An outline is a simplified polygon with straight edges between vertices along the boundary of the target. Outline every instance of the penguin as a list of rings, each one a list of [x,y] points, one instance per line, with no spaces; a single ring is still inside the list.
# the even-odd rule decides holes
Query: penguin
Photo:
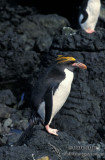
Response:
[[[50,134],[58,136],[58,130],[56,129],[51,128],[50,125],[54,117],[59,111],[62,107],[66,101],[70,93],[71,89],[72,82],[73,80],[74,74],[73,72],[75,68],[87,69],[87,67],[85,64],[75,61],[77,60],[73,57],[67,57],[62,55],[58,55],[57,60],[56,58],[56,63],[48,69],[47,70],[44,74],[39,77],[33,89],[31,97],[31,104],[32,110],[31,123],[34,121],[39,120],[37,121],[41,120],[43,123],[45,130]]]
[[[101,4],[100,0],[84,0],[81,7],[79,17],[79,23],[80,27],[88,33],[92,33],[96,31],[94,30],[97,22],[98,20],[98,19],[100,12]]]

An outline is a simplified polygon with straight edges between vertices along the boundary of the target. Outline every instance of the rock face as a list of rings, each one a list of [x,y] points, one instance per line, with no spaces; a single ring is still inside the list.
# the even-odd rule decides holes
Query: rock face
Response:
[[[7,105],[1,104],[0,105],[0,118],[6,119],[4,118],[9,118],[11,114],[12,113],[16,110],[15,109],[5,106]]]
[[[92,145],[96,145],[100,146],[100,153],[104,154],[105,131],[105,58],[105,28],[96,27],[96,32],[92,34],[88,34],[81,30],[75,30],[71,28],[69,21],[65,18],[56,14],[41,15],[37,9],[31,7],[16,5],[11,7],[5,0],[1,2],[0,13],[0,56],[0,147],[0,155],[1,159],[9,159],[7,160],[15,159],[19,160],[32,159],[32,154],[34,154],[37,159],[47,155],[52,159],[61,159],[65,160],[80,159],[84,159],[83,155],[78,158],[76,149],[76,155],[71,156],[71,146]],[[45,69],[50,66],[58,55],[62,54],[75,57],[79,61],[85,63],[88,67],[86,71],[76,69],[71,92],[69,97],[63,108],[61,110],[55,117],[51,126],[59,129],[59,136],[57,137],[50,135],[44,131],[42,126],[35,126],[33,133],[26,142],[26,146],[7,147],[2,145],[14,142],[20,137],[21,130],[26,128],[28,119],[30,115],[30,108],[26,108],[27,104],[29,103],[31,86],[35,83],[35,81],[42,72]],[[104,26],[105,20],[101,19],[98,25]],[[89,159],[97,159],[97,156],[87,157]],[[104,159],[104,155],[98,158],[99,160]],[[74,150],[72,147],[72,153]],[[82,152],[80,149],[79,153]],[[13,2],[12,0],[8,2]]]
[[[26,40],[24,41],[31,43],[31,47],[33,43],[33,45],[35,46],[33,46],[36,51],[41,52],[45,52],[49,51],[49,49],[52,43],[53,37],[57,32],[58,29],[64,26],[70,25],[69,24],[69,22],[64,18],[55,14],[51,15],[50,14],[48,15],[34,15],[33,17],[29,17],[28,19],[26,18],[20,26],[19,24],[18,30],[20,33],[26,36]]]
[[[14,104],[16,104],[16,99],[12,92],[10,91],[12,90],[7,89],[9,90],[1,90],[0,93],[0,103],[1,103],[11,106]]]
[[[6,81],[11,80],[16,81],[22,78],[24,79],[28,77],[32,76],[34,72],[38,72],[38,66],[40,62],[39,57],[39,53],[49,51],[50,46],[51,46],[54,35],[57,33],[59,28],[69,25],[69,23],[66,18],[61,17],[57,15],[50,15],[46,16],[42,15],[34,15],[32,18],[30,13],[30,15],[28,18],[25,17],[20,25],[18,25],[13,29],[12,27],[11,30],[8,26],[8,29],[4,31],[4,27],[7,27],[5,23],[3,23],[3,25],[1,29],[2,34],[0,38],[0,69],[1,67],[0,73],[0,77],[1,81]],[[12,12],[14,13],[14,9]]]
[[[20,36],[18,36],[15,32],[11,31],[9,31],[4,34],[4,35],[0,37],[1,38],[0,43],[1,47],[0,52],[0,62],[1,60],[0,66],[1,70],[0,71],[0,76],[1,82],[8,81],[15,81],[20,79],[21,78],[26,78],[28,73],[31,76],[32,73],[37,70],[37,66],[39,62],[39,57],[38,59],[37,55],[35,51],[26,52],[23,50],[23,46],[24,46],[23,42]],[[36,63],[37,60],[37,65]],[[27,57],[26,55],[27,53]]]

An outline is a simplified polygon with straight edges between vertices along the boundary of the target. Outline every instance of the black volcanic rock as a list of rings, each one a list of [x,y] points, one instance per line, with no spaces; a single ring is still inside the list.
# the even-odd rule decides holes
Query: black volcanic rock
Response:
[[[55,2],[57,1],[51,1],[53,0],[47,1],[42,1],[38,0],[40,1],[27,0],[23,1],[25,0],[15,0],[15,4],[16,3],[25,7],[25,6],[29,6],[37,8],[38,11],[44,15],[51,14],[55,14],[55,13],[62,16],[62,17],[66,17],[70,22],[70,25],[71,23],[72,27],[77,28],[78,26],[78,17],[79,7],[81,4],[83,0],[79,0],[79,1],[76,0],[72,1],[72,3],[68,1],[61,1],[58,3]],[[8,0],[10,4],[13,4],[14,2],[14,0]]]
[[[74,8],[73,5],[70,6],[68,11],[67,11],[68,19],[67,19],[59,15],[55,11],[54,14],[51,13],[49,7],[45,16],[37,10],[36,6],[32,6],[31,2],[25,0],[25,3],[30,4],[31,7],[25,5],[27,4],[18,5],[15,3],[23,3],[23,1],[3,0],[0,4],[0,24],[0,78],[1,108],[5,107],[5,104],[11,107],[15,105],[18,106],[17,102],[23,102],[24,104],[20,108],[16,108],[16,112],[11,112],[7,106],[10,113],[6,118],[10,117],[12,124],[10,127],[10,134],[0,133],[0,154],[0,158],[10,160],[14,159],[21,160],[32,159],[32,154],[34,154],[35,158],[41,157],[47,155],[52,159],[75,160],[79,159],[98,160],[104,159],[104,156],[96,158],[99,152],[95,149],[96,156],[90,156],[84,157],[81,155],[77,156],[78,153],[84,152],[81,148],[79,151],[70,148],[72,145],[77,147],[83,144],[85,146],[90,144],[93,146],[98,144],[101,153],[104,153],[105,131],[105,54],[105,37],[104,20],[99,18],[100,23],[99,23],[95,33],[91,34],[88,34],[81,30],[74,30],[68,26],[72,24],[68,20],[69,18],[77,29],[76,19],[74,17],[70,8]],[[44,127],[40,126],[35,126],[31,135],[27,141],[23,142],[27,145],[8,147],[10,146],[2,146],[2,145],[16,141],[20,136],[21,130],[23,127],[21,123],[28,120],[30,113],[30,108],[26,108],[28,106],[30,99],[30,90],[29,86],[34,84],[39,74],[51,64],[52,64],[56,57],[61,54],[75,57],[79,61],[85,63],[88,67],[86,71],[76,69],[73,83],[70,95],[67,101],[59,113],[54,118],[51,126],[59,130],[59,135],[58,137],[50,135],[44,131]],[[61,4],[67,6],[66,2],[61,2],[56,8],[60,8],[60,14],[62,10]],[[2,128],[4,122],[1,116],[0,123],[0,127]],[[76,152],[77,155],[71,156],[72,152]],[[53,3],[53,7],[49,1],[50,7],[54,8],[54,1]],[[2,90],[5,90],[9,92],[2,93]],[[45,6],[41,5],[43,11]],[[5,100],[2,99],[5,93]],[[44,0],[42,4],[46,4]],[[84,150],[88,153],[90,151]],[[22,95],[24,95],[24,99]]]
[[[16,98],[11,91],[12,90],[7,89],[9,90],[0,90],[0,103],[5,104],[11,106],[14,104],[16,104]]]
[[[105,50],[105,45],[104,47],[103,43],[105,39],[105,30],[103,29],[96,28],[96,33],[91,34],[85,33],[86,32],[79,30],[81,31],[75,31],[71,33],[71,32],[65,35],[65,34],[62,34],[55,37],[53,41],[52,48],[52,49],[54,48],[62,50],[77,51],[75,50],[80,51],[91,51],[89,52]],[[63,31],[61,32],[63,33]]]
[[[36,126],[33,131],[32,137],[29,139],[28,139],[26,144],[21,146],[17,146],[9,147],[4,146],[0,148],[0,156],[3,160],[3,156],[4,157],[9,160],[13,159],[20,160],[32,159],[32,155],[34,155],[34,158],[38,159],[44,156],[48,156],[50,159],[55,160],[53,159],[59,160],[63,159],[64,160],[73,160],[71,159],[80,160],[84,160],[84,158],[88,157],[89,160],[93,159],[94,160],[94,158],[97,159],[101,160],[101,158],[104,158],[104,150],[105,144],[99,143],[101,144],[94,144],[82,143],[78,141],[73,137],[72,136],[68,136],[68,134],[64,132],[60,132],[59,135],[60,136],[54,136],[50,135],[44,131],[43,130],[40,126]],[[16,152],[18,154],[13,154]],[[11,136],[10,137],[11,139]],[[91,156],[92,155],[94,156]]]
[[[0,103],[0,118],[5,119],[9,118],[11,115],[11,114],[15,112],[16,110],[5,105]],[[1,129],[0,131],[1,133]]]
[[[24,44],[20,36],[18,36],[15,32],[11,31],[9,31],[4,34],[6,35],[1,36],[0,39],[0,69],[0,78],[1,82],[4,81],[17,80],[21,78],[25,78],[29,75],[30,77],[33,73],[33,72],[37,70],[37,66],[39,62],[39,59],[36,52],[34,51],[30,51],[25,52],[23,48]]]
[[[53,38],[58,31],[58,30],[64,26],[68,26],[70,25],[66,18],[64,18],[55,14],[50,14],[52,15],[38,15],[30,16],[27,20],[27,18],[20,24],[17,30],[18,30],[18,33],[20,33],[26,36],[25,42],[30,44],[30,46],[33,46],[36,51],[40,52],[44,52],[49,51],[49,49],[52,43]]]

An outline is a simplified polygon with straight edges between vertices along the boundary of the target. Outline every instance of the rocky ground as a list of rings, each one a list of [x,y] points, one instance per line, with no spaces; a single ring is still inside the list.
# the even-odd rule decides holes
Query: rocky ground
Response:
[[[35,159],[45,156],[48,156],[52,160],[83,160],[81,159],[90,160],[105,160],[105,35],[104,4],[102,10],[96,29],[96,32],[92,34],[88,34],[76,27],[76,23],[72,24],[72,18],[59,15],[57,12],[53,13],[48,10],[49,14],[41,14],[43,11],[39,4],[32,6],[23,4],[19,5],[20,2],[14,4],[12,0],[8,1],[0,1],[1,4],[0,9],[0,160],[33,160],[32,153]],[[80,61],[86,64],[88,68],[86,71],[76,70],[71,92],[70,96],[62,109],[55,117],[51,125],[59,129],[59,135],[58,137],[50,135],[44,131],[43,126],[39,125],[34,127],[31,134],[21,146],[9,146],[7,145],[16,142],[22,133],[26,128],[28,124],[28,120],[30,116],[31,109],[29,107],[30,93],[35,81],[42,72],[44,70],[54,61],[58,54],[73,56]],[[58,10],[57,5],[56,8]]]

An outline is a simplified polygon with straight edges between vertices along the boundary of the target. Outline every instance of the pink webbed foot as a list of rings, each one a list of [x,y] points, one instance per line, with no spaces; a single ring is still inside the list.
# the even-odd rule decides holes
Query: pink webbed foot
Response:
[[[94,30],[93,30],[89,28],[90,29],[85,30],[86,32],[90,34],[96,31]]]
[[[58,136],[57,132],[59,131],[57,129],[53,129],[48,126],[50,125],[46,125],[45,128],[48,133]]]

